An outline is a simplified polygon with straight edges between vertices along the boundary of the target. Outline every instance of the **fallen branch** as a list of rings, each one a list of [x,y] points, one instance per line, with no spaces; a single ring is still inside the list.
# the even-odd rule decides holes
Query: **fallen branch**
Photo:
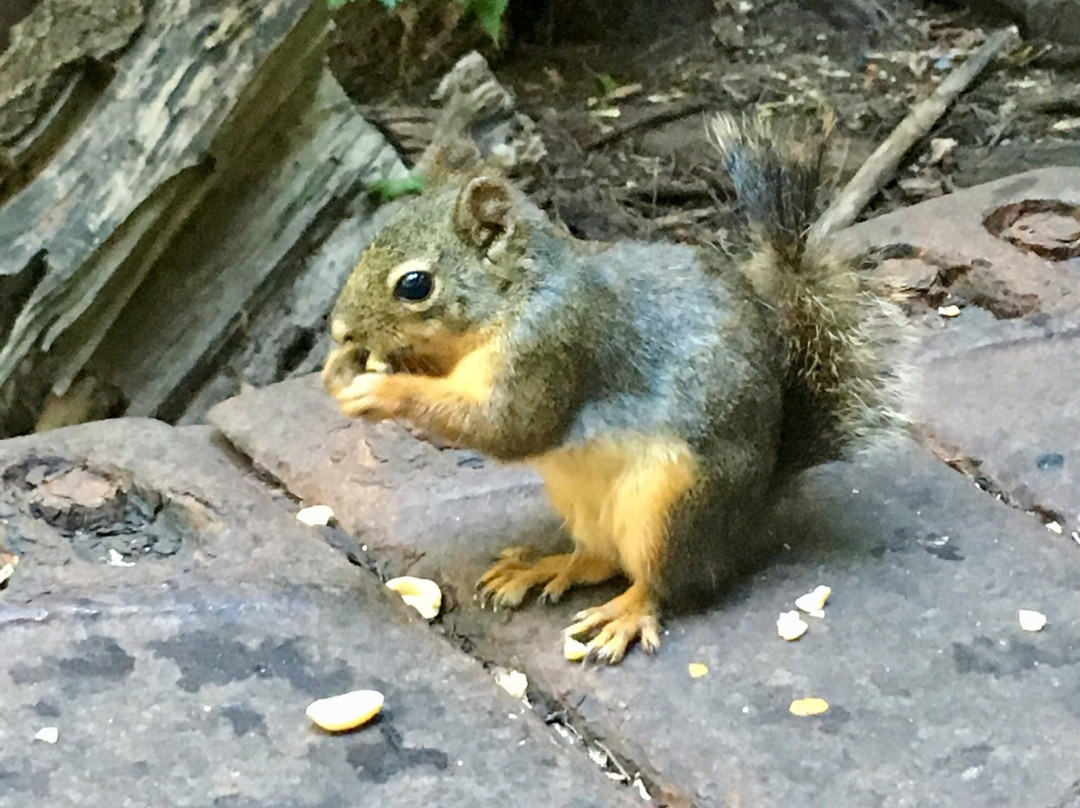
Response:
[[[681,204],[690,202],[711,201],[713,197],[709,186],[702,182],[687,182],[659,180],[633,188],[627,193],[631,199],[651,204]]]
[[[946,77],[931,96],[918,103],[868,159],[815,224],[812,230],[812,238],[819,238],[853,223],[869,202],[892,177],[903,157],[915,143],[928,133],[955,99],[966,90],[1000,50],[1014,41],[1019,32],[1014,25],[993,34],[970,58]]]
[[[618,125],[606,132],[600,134],[588,141],[585,145],[586,150],[592,150],[613,142],[635,131],[660,125],[705,111],[708,107],[705,102],[697,100],[689,100],[647,112],[632,120]]]

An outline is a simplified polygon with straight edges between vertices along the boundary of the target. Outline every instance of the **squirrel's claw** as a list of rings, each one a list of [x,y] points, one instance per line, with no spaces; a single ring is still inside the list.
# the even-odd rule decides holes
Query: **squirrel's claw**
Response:
[[[659,623],[650,599],[634,584],[626,592],[603,605],[581,611],[575,617],[575,622],[564,631],[565,635],[575,637],[596,633],[587,645],[586,660],[611,664],[616,664],[621,661],[631,644],[637,639],[645,652],[653,654],[660,646]]]
[[[528,592],[535,587],[546,585],[539,599],[554,603],[570,584],[566,574],[572,567],[573,557],[567,554],[545,556],[540,557],[535,547],[509,547],[500,553],[498,560],[480,579],[477,585],[478,599],[483,605],[490,602],[497,606],[512,608],[519,606]]]
[[[521,560],[522,554],[510,552],[521,548],[511,548],[503,557],[486,572],[477,583],[478,600],[483,607],[490,603],[495,607],[514,608],[520,605],[528,591],[540,581],[536,580],[534,564]]]
[[[567,582],[558,578],[555,578],[547,584],[538,596],[538,601],[549,605],[554,605],[560,601],[568,586]]]

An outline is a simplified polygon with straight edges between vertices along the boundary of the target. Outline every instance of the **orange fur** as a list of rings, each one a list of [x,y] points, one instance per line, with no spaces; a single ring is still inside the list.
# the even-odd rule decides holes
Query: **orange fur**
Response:
[[[553,505],[564,519],[576,542],[593,555],[615,559],[631,579],[645,581],[655,586],[666,543],[668,515],[673,505],[692,488],[697,477],[696,462],[688,446],[664,437],[646,438],[636,437],[622,441],[606,441],[554,451],[534,460],[533,464],[542,474]]]
[[[404,361],[405,365],[418,364],[417,369],[427,375],[442,377],[450,376],[465,359],[492,345],[497,333],[490,330],[472,331],[460,334],[452,334],[443,329],[441,324],[431,328],[414,327],[407,332],[410,343],[410,350]]]
[[[528,553],[519,548],[511,548],[502,554],[502,558],[485,573],[478,585],[482,598],[490,597],[497,606],[516,607],[531,588],[546,584],[540,598],[554,604],[572,586],[583,584],[596,584],[609,579],[618,573],[618,568],[612,560],[579,551],[572,553],[551,555],[536,559],[528,559]]]
[[[696,484],[698,467],[691,449],[683,443],[661,436],[635,437],[555,450],[531,461],[543,476],[553,505],[563,518],[577,545],[574,554],[547,557],[533,563],[511,554],[495,565],[480,581],[481,596],[502,605],[517,606],[528,589],[550,580],[544,596],[553,601],[570,585],[603,581],[620,569],[631,579],[631,586],[621,595],[599,607],[582,612],[567,632],[572,635],[596,633],[590,644],[590,656],[616,663],[634,640],[639,638],[647,651],[659,646],[658,605],[660,593],[660,569],[666,549],[670,511]]]
[[[434,376],[404,373],[378,374],[362,374],[350,384],[336,393],[335,397],[344,413],[354,417],[363,416],[370,419],[389,418],[402,418],[431,431],[448,440],[455,441],[465,434],[470,414],[485,404],[490,397],[499,356],[500,339],[489,335],[482,342],[479,335],[461,336],[455,344],[459,347],[477,345],[456,360],[446,376]],[[448,349],[442,358],[448,359],[450,354]]]

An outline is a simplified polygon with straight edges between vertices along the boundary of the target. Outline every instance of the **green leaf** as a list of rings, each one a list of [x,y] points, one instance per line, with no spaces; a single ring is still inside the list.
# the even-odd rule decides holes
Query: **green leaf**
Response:
[[[476,17],[482,29],[498,44],[501,32],[501,22],[509,0],[461,0],[463,6]]]
[[[378,179],[366,184],[366,188],[380,203],[385,203],[409,194],[418,194],[422,192],[425,184],[423,176],[414,172],[410,172],[403,177]]]
[[[601,95],[606,96],[610,95],[620,86],[618,81],[613,78],[610,74],[602,73],[595,75],[598,83]]]

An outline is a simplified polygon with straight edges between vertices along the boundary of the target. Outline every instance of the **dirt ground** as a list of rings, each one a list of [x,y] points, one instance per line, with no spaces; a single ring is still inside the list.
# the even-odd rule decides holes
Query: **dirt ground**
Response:
[[[835,110],[838,125],[833,160],[837,185],[845,181],[916,103],[1005,20],[949,6],[905,0],[827,2],[823,0],[734,0],[658,3],[647,0],[613,4],[605,11],[586,0],[573,3],[510,4],[508,42],[503,51],[485,50],[499,79],[517,95],[519,108],[537,122],[549,152],[532,191],[535,198],[580,236],[605,239],[627,236],[724,243],[732,227],[729,191],[705,134],[706,113],[763,106],[779,117],[812,115],[823,104]],[[1029,41],[991,65],[908,157],[900,172],[864,214],[868,216],[1005,175],[1050,164],[1080,165],[1080,57],[1059,46]],[[402,105],[426,106],[440,68],[457,49],[478,43],[469,20],[462,21],[453,36],[440,37],[429,28],[414,35],[415,59],[398,52],[399,75],[372,81],[372,61],[361,59],[354,36],[359,16],[382,12],[358,2],[339,15],[338,47],[331,61],[349,93],[375,108]]]

